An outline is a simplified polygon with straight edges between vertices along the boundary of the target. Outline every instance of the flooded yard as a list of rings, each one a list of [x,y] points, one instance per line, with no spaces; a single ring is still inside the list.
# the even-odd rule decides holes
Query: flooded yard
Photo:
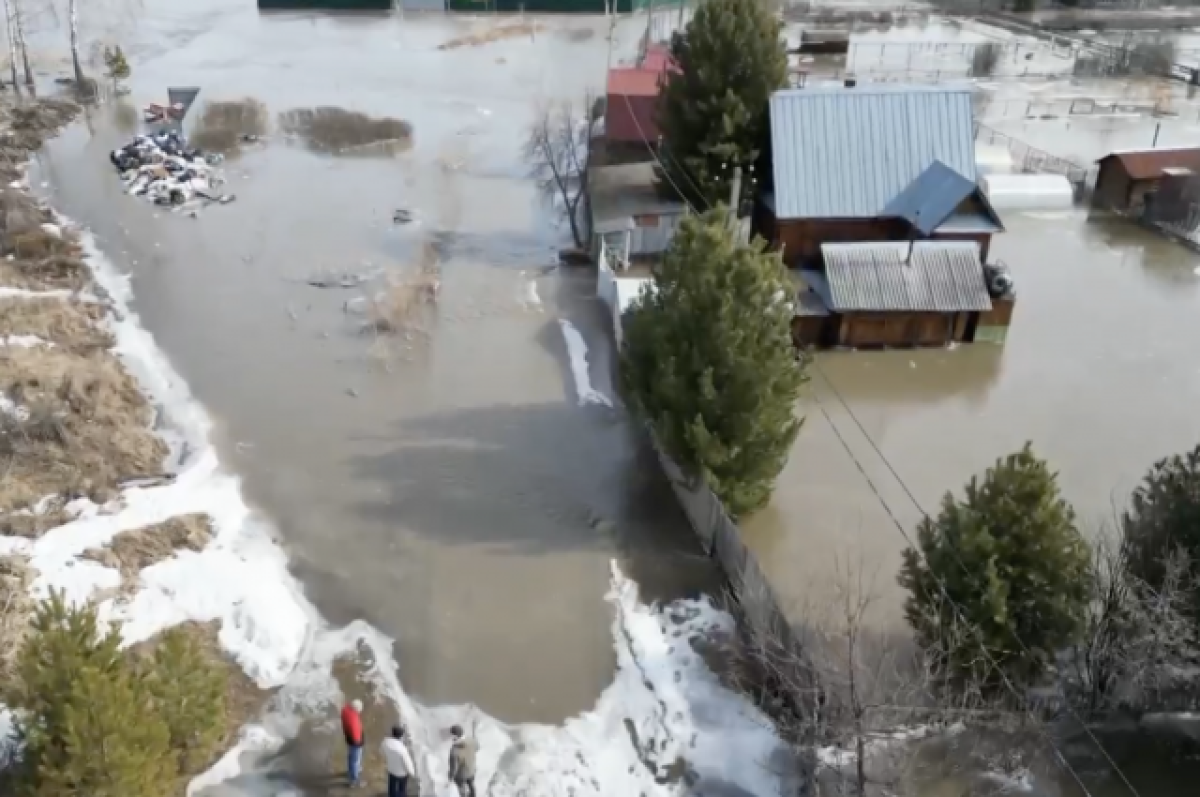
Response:
[[[1200,256],[1128,223],[1091,221],[1083,211],[1066,214],[1010,214],[1004,218],[1007,230],[993,239],[992,256],[1010,265],[1019,297],[1007,342],[1001,347],[978,343],[945,350],[825,353],[817,357],[803,411],[807,419],[770,508],[744,524],[750,544],[794,607],[828,594],[835,557],[876,575],[878,623],[886,627],[902,627],[901,592],[895,581],[906,540],[889,515],[889,511],[910,535],[923,512],[935,513],[945,491],[960,492],[965,481],[1029,440],[1060,474],[1060,482],[1088,534],[1099,534],[1152,461],[1200,441],[1200,419],[1191,408],[1200,397],[1200,362],[1192,346],[1200,332]]]
[[[475,703],[507,721],[556,721],[591,707],[614,673],[611,609],[604,601],[615,557],[652,599],[693,593],[711,583],[688,528],[643,441],[621,415],[578,405],[559,320],[567,319],[586,339],[596,388],[610,394],[611,339],[590,272],[555,266],[568,234],[538,195],[519,154],[528,127],[543,102],[582,99],[586,89],[602,85],[608,58],[631,52],[641,26],[611,28],[600,18],[549,19],[517,37],[486,37],[496,21],[438,17],[419,20],[260,15],[246,4],[217,0],[185,13],[153,2],[126,48],[134,67],[131,104],[162,100],[168,86],[200,84],[197,120],[206,100],[256,99],[271,120],[265,143],[246,144],[223,165],[235,203],[207,208],[193,218],[125,196],[108,155],[129,138],[121,103],[99,109],[50,147],[34,177],[62,211],[92,228],[105,252],[132,278],[138,312],[216,419],[223,454],[245,477],[249,495],[278,525],[283,542],[318,608],[335,624],[363,618],[395,639],[405,685],[428,703]],[[419,331],[384,328],[368,309],[422,264],[438,273],[438,300]],[[316,287],[328,273],[361,275],[367,283]],[[384,140],[404,143],[392,150],[361,146]],[[440,45],[472,36],[479,40],[451,48]]]

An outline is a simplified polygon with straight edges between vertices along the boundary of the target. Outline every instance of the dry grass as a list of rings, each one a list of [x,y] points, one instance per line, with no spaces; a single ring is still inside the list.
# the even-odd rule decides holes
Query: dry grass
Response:
[[[107,309],[99,303],[52,298],[0,298],[0,338],[11,336],[34,336],[76,353],[86,354],[99,349],[109,349],[114,343],[112,335],[102,324]]]
[[[407,121],[388,117],[373,117],[336,107],[292,109],[279,115],[279,126],[286,134],[303,140],[311,150],[329,154],[391,154],[412,144],[413,128]]]
[[[241,144],[244,136],[262,136],[267,133],[269,125],[269,114],[266,105],[258,100],[249,97],[238,100],[228,101],[206,102],[193,132],[189,138],[193,145],[202,149],[226,152],[234,150]]]
[[[18,556],[2,556],[0,560],[0,683],[7,683],[12,679],[17,656],[28,629],[33,607],[33,602],[30,591],[33,579],[33,573],[25,558]]]
[[[216,746],[218,758],[233,745],[241,728],[259,717],[273,693],[260,689],[221,648],[218,639],[220,625],[216,622],[202,623],[188,622],[176,627],[195,639],[204,656],[224,669],[226,676],[226,720],[225,731],[220,743]],[[152,638],[129,647],[128,654],[136,660],[153,656],[158,640]],[[178,790],[179,797],[183,797],[188,781],[215,763],[215,759],[198,767],[195,772],[185,773]]]
[[[78,115],[80,108],[77,104],[67,100],[49,98],[27,101],[19,101],[11,97],[5,97],[0,107],[0,178],[5,184],[16,178],[29,155],[40,148],[46,139],[56,133]]]
[[[480,46],[497,41],[527,37],[533,37],[536,33],[544,30],[544,26],[530,22],[521,22],[514,24],[491,28],[451,39],[439,45],[438,50],[447,50],[459,48]]]
[[[372,299],[368,307],[366,331],[376,334],[403,334],[424,331],[428,315],[427,311],[436,304],[440,287],[441,266],[432,244],[426,243],[423,247],[420,262],[415,270],[390,274],[387,286]]]
[[[44,496],[88,497],[99,503],[111,498],[122,481],[162,475],[167,446],[149,429],[154,413],[135,380],[122,367],[118,360],[107,351],[97,350],[84,354],[48,347],[0,347],[0,393],[19,408],[19,412],[0,412],[0,513],[28,507]]]
[[[91,275],[84,260],[78,238],[72,231],[62,231],[58,236],[40,226],[53,220],[49,211],[41,208],[33,198],[18,189],[6,188],[0,190],[0,254],[14,259],[2,261],[4,267],[0,274],[3,285],[31,290],[47,290],[56,289],[79,290],[91,284]]]
[[[136,588],[141,570],[170,558],[179,550],[201,551],[212,538],[211,518],[207,515],[198,513],[178,516],[159,523],[120,532],[115,535],[107,547],[89,549],[83,553],[84,557],[118,570],[122,577],[121,591],[125,594],[131,594]]]

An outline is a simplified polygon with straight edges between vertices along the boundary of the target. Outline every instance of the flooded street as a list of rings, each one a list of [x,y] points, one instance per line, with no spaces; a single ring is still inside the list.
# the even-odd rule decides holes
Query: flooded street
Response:
[[[223,454],[245,476],[250,496],[274,521],[316,606],[335,624],[362,618],[394,637],[405,686],[430,704],[473,702],[507,721],[555,721],[588,708],[613,677],[611,610],[603,601],[614,556],[651,599],[694,592],[707,577],[684,520],[661,476],[623,415],[577,403],[558,318],[575,323],[589,346],[593,384],[610,395],[611,342],[590,271],[553,268],[567,236],[538,196],[518,153],[540,100],[582,100],[585,87],[601,85],[608,56],[607,23],[596,19],[551,20],[533,35],[441,52],[437,46],[471,28],[466,21],[263,16],[244,4],[217,0],[185,14],[153,3],[127,50],[133,62],[133,103],[157,101],[169,85],[201,85],[200,102],[255,97],[275,113],[328,104],[409,121],[416,131],[412,150],[393,158],[319,156],[278,139],[232,159],[224,166],[237,202],[188,218],[123,195],[107,154],[129,136],[113,108],[102,109],[51,146],[39,173],[58,208],[95,230],[102,247],[133,279],[138,312],[216,419]],[[427,341],[370,333],[353,300],[379,290],[380,282],[353,290],[321,289],[305,284],[316,273],[414,267],[430,245],[442,261],[441,294]],[[393,224],[396,209],[411,210],[413,223]]]

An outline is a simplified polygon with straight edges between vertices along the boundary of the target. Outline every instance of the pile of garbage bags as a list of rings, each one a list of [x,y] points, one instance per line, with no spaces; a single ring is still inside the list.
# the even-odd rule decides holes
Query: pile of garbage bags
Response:
[[[119,173],[128,194],[144,197],[159,205],[170,206],[184,206],[195,201],[229,203],[235,198],[231,195],[221,193],[216,189],[225,182],[222,174],[215,168],[224,160],[220,154],[206,154],[198,149],[189,147],[181,134],[175,131],[137,136],[125,146],[112,151],[110,160]]]

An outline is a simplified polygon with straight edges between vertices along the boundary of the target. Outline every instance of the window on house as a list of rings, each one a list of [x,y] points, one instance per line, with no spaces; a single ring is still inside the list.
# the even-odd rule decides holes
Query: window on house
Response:
[[[634,217],[635,226],[642,228],[659,227],[659,216],[655,214],[648,214],[646,215],[639,215]]]

